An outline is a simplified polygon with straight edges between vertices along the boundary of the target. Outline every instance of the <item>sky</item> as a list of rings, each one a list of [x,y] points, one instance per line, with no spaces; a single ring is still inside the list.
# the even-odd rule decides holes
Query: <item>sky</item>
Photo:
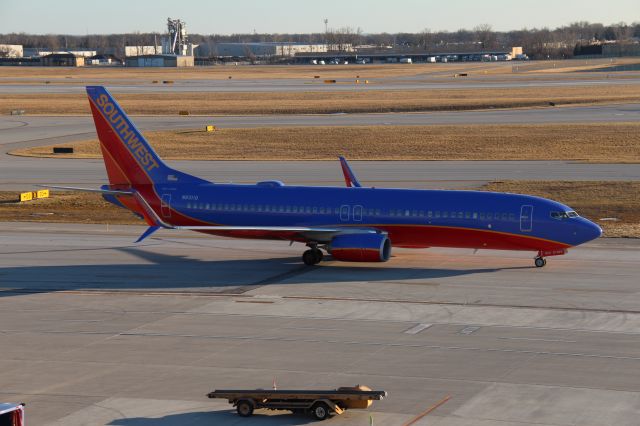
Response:
[[[359,27],[365,33],[394,32],[418,32],[427,28],[433,31],[470,29],[479,24],[490,24],[494,30],[503,31],[526,28],[556,27],[579,21],[587,21],[608,24],[620,22],[640,22],[640,0],[531,0],[525,1],[503,0],[308,0],[235,0],[231,1],[199,0],[92,0],[0,0],[0,33],[22,32],[36,34],[104,34],[134,32],[166,32],[166,17],[185,20],[188,32],[202,34],[265,33],[301,33],[324,32],[324,19],[329,19],[328,28]]]

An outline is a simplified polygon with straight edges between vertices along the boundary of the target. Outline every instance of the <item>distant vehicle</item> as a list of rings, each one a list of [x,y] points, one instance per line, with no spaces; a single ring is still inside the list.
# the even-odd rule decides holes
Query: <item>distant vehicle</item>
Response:
[[[448,62],[448,58],[446,56],[441,58],[441,62],[446,63]]]
[[[429,63],[433,63],[437,62],[437,60],[435,56],[429,56],[431,57],[427,57],[427,62]]]
[[[317,65],[318,63],[318,61],[314,59],[309,62],[313,65]]]
[[[412,63],[412,59],[410,58],[401,58],[399,62],[402,63],[406,64],[410,64]]]
[[[368,62],[364,59],[358,59],[357,61],[356,59],[356,64],[365,64]]]
[[[325,61],[323,60],[321,60],[317,62],[319,63],[317,64],[321,65],[325,65]]]
[[[338,59],[334,59],[329,62],[331,63],[329,64],[336,65],[340,64],[340,60]]]
[[[338,415],[343,413],[348,409],[365,409],[371,406],[373,400],[381,400],[387,395],[385,391],[374,391],[365,386],[358,385],[353,387],[342,387],[332,390],[267,390],[261,389],[215,390],[206,395],[211,398],[227,399],[236,409],[237,413],[242,417],[249,417],[253,415],[255,409],[282,410],[292,411],[294,413],[309,413],[318,420],[328,419],[332,415]]]
[[[529,60],[529,57],[525,54],[517,54],[515,57],[516,60]]]
[[[570,248],[599,237],[602,231],[599,226],[581,217],[568,206],[548,199],[526,195],[479,191],[394,189],[362,187],[346,160],[339,157],[346,187],[285,186],[281,181],[265,181],[254,184],[236,184],[214,183],[172,168],[162,161],[108,91],[103,86],[87,86],[87,93],[110,185],[97,189],[50,186],[51,188],[101,193],[107,201],[131,211],[146,221],[149,227],[136,241],[142,241],[161,228],[193,231],[227,237],[276,240],[302,243],[309,247],[301,257],[306,265],[318,264],[323,258],[322,249],[330,253],[335,261],[368,262],[383,262],[389,260],[392,246],[410,248],[445,247],[536,251],[535,265],[540,268],[546,264],[545,256],[562,255]]]
[[[343,63],[343,65],[347,65],[350,63],[346,60],[344,60]]]

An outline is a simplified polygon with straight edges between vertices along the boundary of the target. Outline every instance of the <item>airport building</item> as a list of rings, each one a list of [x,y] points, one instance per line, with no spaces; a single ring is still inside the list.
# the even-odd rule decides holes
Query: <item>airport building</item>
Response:
[[[290,42],[260,42],[238,43],[225,43],[216,43],[209,45],[200,45],[195,50],[196,56],[201,57],[258,57],[262,58],[279,56],[282,57],[292,57],[299,53],[320,53],[329,51],[327,44],[314,44]]]
[[[22,58],[24,55],[23,45],[0,44],[0,57],[5,58]]]
[[[85,65],[85,56],[79,56],[69,52],[63,52],[61,53],[52,53],[41,58],[42,64],[44,66],[52,66],[75,67],[80,67]]]
[[[125,57],[137,56],[146,55],[153,55],[162,54],[163,50],[161,44],[156,46],[125,46]]]
[[[159,55],[144,55],[127,57],[124,64],[128,67],[194,67],[194,56],[170,55],[157,54]]]

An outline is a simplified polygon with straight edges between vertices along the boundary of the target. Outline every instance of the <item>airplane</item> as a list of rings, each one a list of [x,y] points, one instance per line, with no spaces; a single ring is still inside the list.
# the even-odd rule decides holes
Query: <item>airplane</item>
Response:
[[[143,218],[149,227],[135,242],[140,242],[161,228],[193,231],[227,237],[280,240],[305,244],[308,248],[301,257],[305,265],[315,265],[323,261],[324,251],[332,255],[332,260],[354,262],[384,262],[390,259],[392,247],[413,248],[443,247],[531,251],[536,253],[534,263],[536,267],[546,266],[546,257],[566,254],[568,249],[600,237],[603,232],[598,225],[580,216],[572,208],[552,200],[528,195],[482,191],[450,190],[390,189],[362,186],[346,160],[339,157],[346,187],[290,186],[274,180],[245,184],[216,183],[173,169],[164,163],[108,91],[103,86],[86,86],[87,92],[109,182],[98,189],[51,186],[49,188],[98,192],[108,201]]]

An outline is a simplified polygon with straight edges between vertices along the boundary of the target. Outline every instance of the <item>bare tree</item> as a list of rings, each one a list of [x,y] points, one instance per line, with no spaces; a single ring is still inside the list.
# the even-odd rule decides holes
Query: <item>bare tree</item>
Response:
[[[475,32],[477,40],[481,45],[483,49],[491,49],[495,47],[496,36],[490,24],[480,24],[473,28],[474,33]]]

